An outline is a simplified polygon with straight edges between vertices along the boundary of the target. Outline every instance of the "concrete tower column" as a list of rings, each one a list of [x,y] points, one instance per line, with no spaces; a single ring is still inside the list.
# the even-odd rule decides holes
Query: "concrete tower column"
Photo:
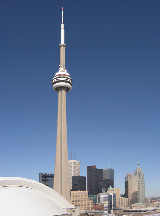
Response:
[[[58,92],[58,108],[57,127],[57,131],[56,152],[55,164],[54,177],[54,190],[61,194],[63,196],[68,200],[70,201],[70,195],[69,174],[68,156],[67,139],[67,131],[66,110],[66,92],[70,91],[72,88],[72,80],[70,76],[70,75],[65,68],[65,49],[66,45],[64,43],[64,34],[63,13],[63,7],[62,9],[62,17],[61,32],[61,36],[60,53],[60,67],[58,72],[57,72],[52,80],[52,82],[54,90]]]
[[[58,108],[57,127],[57,133],[56,152],[55,168],[54,175],[54,190],[55,190],[62,195],[68,200],[70,200],[70,196],[69,177],[68,158],[67,139],[67,130],[66,111],[66,93],[65,89],[60,89],[58,93]]]

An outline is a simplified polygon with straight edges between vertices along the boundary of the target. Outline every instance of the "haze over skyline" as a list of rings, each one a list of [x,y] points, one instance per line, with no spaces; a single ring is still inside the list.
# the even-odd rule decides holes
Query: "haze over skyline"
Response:
[[[121,193],[124,193],[124,180],[127,173],[135,170],[139,161],[145,177],[146,187],[146,196],[160,196],[160,188],[159,184],[160,174],[158,166],[160,161],[159,157],[160,147],[160,65],[159,61],[160,45],[159,41],[160,35],[160,15],[159,11],[160,1],[143,0],[139,1],[116,0],[108,1],[85,0],[77,1],[63,1],[66,38],[66,67],[73,80],[73,90],[67,94],[67,116],[69,160],[72,151],[81,163],[81,175],[86,175],[87,165],[95,165],[99,168],[115,168],[115,187],[121,187]],[[38,180],[38,172],[54,172],[56,145],[57,111],[57,93],[52,90],[52,77],[58,71],[61,15],[62,1],[23,0],[7,1],[1,0],[0,5],[0,27],[1,31],[0,38],[0,71],[1,75],[0,84],[1,107],[0,112],[0,137],[1,149],[0,154],[1,176],[18,176]]]

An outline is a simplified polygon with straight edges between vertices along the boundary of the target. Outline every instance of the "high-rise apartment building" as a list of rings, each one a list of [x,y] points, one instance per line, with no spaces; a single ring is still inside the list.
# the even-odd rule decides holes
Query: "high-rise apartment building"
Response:
[[[65,49],[66,45],[64,39],[64,33],[63,12],[63,7],[62,10],[62,14],[61,35],[61,43],[59,44],[60,48],[60,63],[59,70],[55,75],[53,79],[52,78],[53,89],[58,92],[58,108],[57,127],[57,131],[56,152],[55,164],[54,175],[54,190],[61,194],[63,196],[68,200],[70,200],[70,192],[69,175],[68,158],[67,137],[67,130],[66,109],[66,93],[70,91],[72,88],[72,80],[69,73],[67,71],[65,67]]]
[[[54,182],[54,174],[46,173],[39,173],[39,182],[42,183],[47,186],[51,188],[53,188]]]
[[[138,162],[138,166],[135,172],[133,173],[128,173],[126,177],[125,178],[125,196],[127,197],[129,201],[129,205],[136,203],[145,203],[145,186],[144,175],[140,167]]]
[[[113,186],[111,187],[114,187],[114,169],[110,168],[106,169],[103,169],[103,179],[106,180],[104,179],[109,179],[113,181]]]
[[[86,191],[86,177],[84,176],[72,176],[72,191]]]
[[[70,185],[70,189],[72,189],[72,176],[80,176],[80,161],[74,160],[70,160],[68,161],[69,167],[69,175]]]

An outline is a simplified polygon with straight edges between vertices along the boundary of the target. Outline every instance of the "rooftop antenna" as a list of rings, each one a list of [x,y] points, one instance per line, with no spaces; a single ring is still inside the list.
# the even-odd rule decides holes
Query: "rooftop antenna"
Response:
[[[62,25],[63,23],[63,6],[62,8]]]
[[[72,150],[71,152],[71,161],[72,159]]]

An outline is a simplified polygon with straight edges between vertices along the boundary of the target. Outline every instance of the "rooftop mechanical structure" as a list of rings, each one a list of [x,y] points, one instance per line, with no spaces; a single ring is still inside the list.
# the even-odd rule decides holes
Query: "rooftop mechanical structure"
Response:
[[[64,35],[63,11],[63,7],[62,9],[62,14],[61,35],[61,43],[59,44],[60,48],[60,65],[59,70],[55,75],[53,79],[52,78],[53,89],[58,92],[58,108],[57,127],[57,131],[56,152],[55,166],[54,175],[54,190],[61,194],[64,197],[68,200],[70,200],[70,194],[69,175],[68,158],[67,137],[67,132],[66,111],[66,92],[69,92],[72,88],[72,80],[70,76],[70,75],[65,68],[65,47],[66,47]]]

